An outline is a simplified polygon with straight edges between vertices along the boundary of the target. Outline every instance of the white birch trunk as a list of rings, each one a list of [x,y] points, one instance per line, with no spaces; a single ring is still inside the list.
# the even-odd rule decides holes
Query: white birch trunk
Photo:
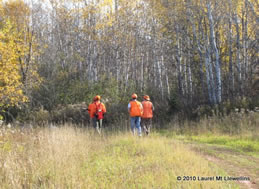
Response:
[[[232,29],[232,15],[233,17],[232,10],[232,2],[233,1],[229,0],[229,29],[228,27],[229,31],[228,35],[229,57],[229,70],[228,85],[229,91],[228,89],[229,98],[233,99],[234,87],[234,80],[233,63],[233,52],[232,45],[233,41],[232,34],[233,36]]]
[[[144,76],[144,56],[142,53],[141,60],[141,77],[140,75],[141,79],[141,92],[145,91],[144,90],[144,81],[145,83],[144,79],[145,81]]]
[[[247,25],[248,15],[247,17],[248,11],[248,4],[247,0],[245,0],[245,4],[242,21],[242,31],[243,51],[243,68],[242,79],[244,82],[244,86],[243,84],[244,89],[243,92],[247,91],[246,90],[246,84],[248,69],[248,57],[247,53],[248,47],[248,30]]]
[[[241,47],[240,44],[240,35],[239,26],[238,19],[237,15],[235,15],[235,19],[236,33],[237,33],[236,36],[236,47],[237,45],[236,54],[236,62],[238,75],[239,91],[239,96],[242,96],[243,87],[241,86],[243,86],[242,79],[242,70],[240,58],[240,51]]]
[[[210,30],[210,40],[214,54],[215,54],[215,62],[216,86],[213,87],[215,87],[217,103],[221,103],[222,100],[220,99],[222,98],[221,95],[222,86],[221,79],[221,75],[220,60],[219,53],[218,49],[216,45],[216,41],[214,27],[214,22],[212,14],[211,5],[211,3],[209,3],[207,4],[208,14]]]
[[[188,61],[187,72],[188,88],[188,96],[191,98],[189,99],[192,104],[193,87],[192,78],[191,62],[191,60],[190,51],[188,54]]]
[[[161,62],[158,62],[159,74],[159,83],[161,94],[162,99],[164,99],[164,90],[162,78],[163,70],[162,72],[163,67],[163,63],[164,59],[163,61],[163,56],[161,56]]]
[[[180,47],[180,39],[178,39],[177,44],[177,52],[175,58],[177,62],[177,73],[178,81],[179,93],[181,96],[182,98],[183,93],[182,74],[182,67],[181,63],[182,57]]]

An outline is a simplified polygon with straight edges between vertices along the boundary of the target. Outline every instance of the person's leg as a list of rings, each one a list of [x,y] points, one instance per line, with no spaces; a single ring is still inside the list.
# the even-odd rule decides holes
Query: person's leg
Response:
[[[152,125],[152,119],[150,118],[151,119],[147,119],[147,125],[146,123],[147,127],[146,134],[148,135],[150,133]]]
[[[96,126],[96,130],[100,135],[100,123],[98,119],[96,118],[95,117]]]
[[[147,133],[147,119],[143,118],[141,120],[142,129],[144,133]]]
[[[94,129],[96,129],[97,123],[96,122],[96,118],[94,117],[95,118],[91,118],[92,125]]]
[[[102,127],[102,119],[98,120],[98,127],[99,125],[97,132],[98,130],[99,135],[101,133]]]
[[[137,130],[138,128],[138,135],[141,136],[141,127],[140,122],[141,124],[141,118],[140,117],[136,117],[135,123],[136,125]]]
[[[131,118],[131,130],[133,135],[135,135],[135,117],[131,117],[130,120]]]
[[[99,126],[101,130],[102,128],[102,120],[104,119],[100,119],[99,122]]]
[[[98,119],[97,121],[97,124],[96,131],[99,133],[97,134],[101,134],[100,123]]]

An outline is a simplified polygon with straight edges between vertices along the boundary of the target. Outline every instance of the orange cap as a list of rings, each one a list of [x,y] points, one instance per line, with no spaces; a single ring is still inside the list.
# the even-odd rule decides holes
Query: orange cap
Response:
[[[132,96],[133,99],[137,99],[137,94],[133,93]]]
[[[148,95],[144,95],[143,99],[144,98],[146,100],[150,100],[150,97]]]
[[[101,98],[100,94],[99,96],[98,94],[96,97],[95,95],[95,100],[100,100]]]

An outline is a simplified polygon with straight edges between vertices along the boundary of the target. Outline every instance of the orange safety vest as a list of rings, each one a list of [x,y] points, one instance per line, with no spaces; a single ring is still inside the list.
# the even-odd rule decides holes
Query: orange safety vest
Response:
[[[141,103],[138,101],[131,101],[130,104],[131,105],[130,108],[130,116],[133,117],[140,117],[142,115],[143,111]]]
[[[90,116],[90,118],[94,118],[95,117],[96,107],[95,103],[94,102],[92,103],[88,106],[88,112]]]
[[[96,104],[96,109],[97,107],[96,112],[98,120],[105,118],[104,117],[104,113],[106,113],[106,108],[104,104],[99,101],[98,101],[94,104]]]
[[[152,102],[148,101],[143,101],[142,103],[143,109],[143,113],[142,118],[152,118],[153,116],[153,106]]]
[[[88,107],[88,112],[91,118],[94,118],[96,113],[97,113],[97,108],[101,109],[102,114],[103,113],[106,113],[106,108],[104,104],[99,101],[91,103]]]

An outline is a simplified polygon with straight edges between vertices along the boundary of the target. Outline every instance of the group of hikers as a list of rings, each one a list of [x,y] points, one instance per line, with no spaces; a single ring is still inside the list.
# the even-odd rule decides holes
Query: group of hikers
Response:
[[[144,95],[143,97],[144,101],[140,102],[136,99],[138,98],[137,94],[133,93],[131,97],[131,100],[128,105],[128,110],[130,117],[131,130],[133,135],[135,135],[135,129],[137,129],[138,135],[138,136],[142,136],[142,129],[147,136],[150,132],[152,124],[153,113],[154,109],[153,103],[150,101],[150,97],[148,95]],[[93,98],[93,102],[88,106],[88,112],[90,117],[91,123],[100,135],[102,126],[102,121],[106,112],[106,108],[104,104],[101,101],[101,97],[102,96],[98,95]]]

